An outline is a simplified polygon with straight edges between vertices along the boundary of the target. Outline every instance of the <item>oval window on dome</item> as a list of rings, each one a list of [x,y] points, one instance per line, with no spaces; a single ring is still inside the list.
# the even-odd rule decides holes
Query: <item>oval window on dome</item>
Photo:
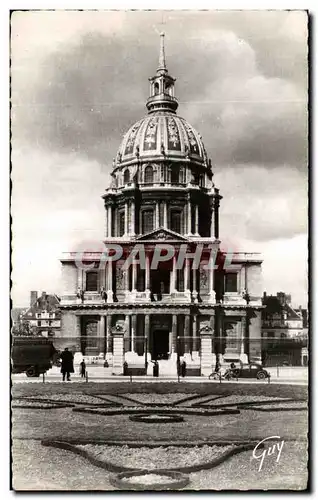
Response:
[[[153,167],[150,165],[149,165],[145,168],[144,177],[144,183],[149,184],[153,184],[154,178],[154,174]]]

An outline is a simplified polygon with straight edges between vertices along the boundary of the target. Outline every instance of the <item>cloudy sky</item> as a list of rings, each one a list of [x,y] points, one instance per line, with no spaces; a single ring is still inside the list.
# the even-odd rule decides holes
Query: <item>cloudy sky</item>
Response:
[[[30,289],[60,292],[60,254],[75,247],[78,242],[103,238],[104,212],[101,196],[108,185],[110,170],[122,137],[130,125],[143,116],[149,89],[148,77],[155,73],[158,57],[159,31],[166,32],[166,55],[169,72],[176,78],[176,95],[179,100],[179,114],[185,118],[201,133],[215,172],[214,180],[224,198],[221,203],[221,237],[224,246],[238,250],[262,252],[264,288],[269,294],[284,291],[292,294],[294,305],[307,305],[307,20],[303,12],[265,11],[220,11],[216,12],[174,11],[142,12],[108,11],[90,12],[63,11],[49,12],[14,12],[11,25],[12,129],[13,302],[22,306],[28,303]]]

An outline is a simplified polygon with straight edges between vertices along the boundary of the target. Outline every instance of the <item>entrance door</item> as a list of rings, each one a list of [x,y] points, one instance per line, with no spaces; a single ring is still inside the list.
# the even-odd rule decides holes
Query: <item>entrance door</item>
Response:
[[[152,353],[151,351],[152,357],[152,359],[168,359],[169,349],[169,330],[156,330],[153,332]]]

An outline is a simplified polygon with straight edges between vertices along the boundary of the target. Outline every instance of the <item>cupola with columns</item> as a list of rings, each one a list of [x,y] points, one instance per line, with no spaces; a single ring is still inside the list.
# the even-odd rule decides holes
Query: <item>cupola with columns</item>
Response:
[[[197,237],[219,239],[219,190],[214,186],[211,160],[208,159],[201,135],[183,118],[177,115],[178,102],[174,94],[175,79],[169,75],[166,65],[164,42],[164,34],[161,32],[159,62],[155,76],[150,79],[150,96],[145,104],[149,114],[131,126],[124,136],[113,164],[111,185],[103,196],[106,210],[106,222],[105,239],[124,238],[130,240],[159,228],[169,229],[176,233],[193,238]]]

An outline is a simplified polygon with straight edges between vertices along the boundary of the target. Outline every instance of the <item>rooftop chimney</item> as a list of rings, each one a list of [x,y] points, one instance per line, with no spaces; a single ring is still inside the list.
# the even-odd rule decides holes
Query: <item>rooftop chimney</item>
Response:
[[[31,291],[30,294],[30,306],[32,307],[35,302],[37,301],[38,295],[37,291]]]

